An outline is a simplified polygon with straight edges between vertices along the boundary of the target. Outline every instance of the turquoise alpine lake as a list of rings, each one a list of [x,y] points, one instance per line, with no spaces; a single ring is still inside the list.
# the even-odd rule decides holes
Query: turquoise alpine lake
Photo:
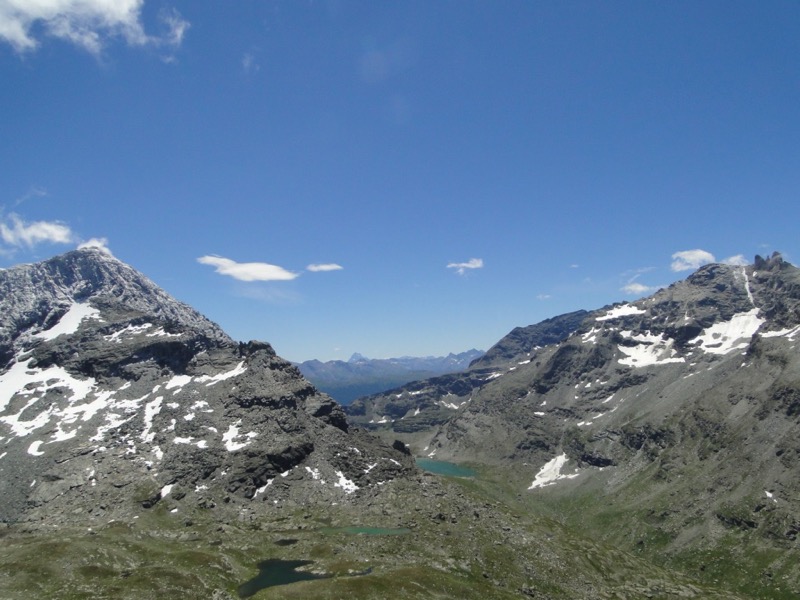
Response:
[[[434,474],[452,477],[465,477],[467,478],[474,477],[478,474],[474,470],[454,463],[423,458],[416,458],[416,464],[423,470]]]

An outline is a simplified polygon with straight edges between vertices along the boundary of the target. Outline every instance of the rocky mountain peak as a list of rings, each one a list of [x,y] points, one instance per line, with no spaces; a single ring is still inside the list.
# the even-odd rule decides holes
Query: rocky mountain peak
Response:
[[[575,427],[602,435],[603,426],[613,429],[649,410],[661,415],[667,406],[661,386],[670,386],[675,408],[693,397],[674,381],[686,379],[697,385],[721,386],[710,382],[721,373],[752,366],[751,353],[768,353],[767,348],[779,348],[781,356],[794,346],[800,327],[800,271],[776,254],[748,266],[712,264],[701,267],[685,279],[640,300],[614,304],[590,312],[580,311],[555,317],[530,326],[515,328],[463,373],[406,384],[401,388],[357,401],[347,410],[354,421],[369,427],[388,427],[398,434],[409,434],[408,440],[428,439],[431,443],[416,450],[444,458],[480,461],[525,456],[558,447],[558,432]],[[644,398],[651,398],[658,410],[649,407]],[[780,358],[781,364],[791,364],[790,358]],[[526,440],[538,432],[537,441]],[[509,432],[519,428],[517,438]]]
[[[537,348],[562,341],[579,328],[581,324],[589,313],[584,310],[580,310],[547,319],[538,323],[524,327],[517,327],[495,344],[482,356],[472,361],[469,367],[489,367],[495,364],[501,364],[520,356],[526,356]]]
[[[84,518],[88,515],[129,517],[170,493],[202,507],[219,506],[222,501],[246,511],[258,510],[258,503],[267,500],[275,506],[311,498],[342,502],[377,492],[377,485],[414,470],[411,458],[359,431],[351,431],[340,407],[303,378],[299,371],[264,342],[236,343],[211,321],[172,297],[134,269],[97,249],[86,249],[0,272],[0,521]]]
[[[787,266],[792,266],[784,260],[779,252],[775,251],[771,256],[765,259],[758,255],[756,255],[754,262],[754,268],[757,270],[765,270],[770,271],[779,270]]]
[[[0,323],[0,348],[12,344],[20,335],[41,333],[57,323],[76,303],[91,306],[100,303],[110,308],[114,306],[151,315],[165,322],[192,329],[213,340],[225,343],[233,343],[232,339],[215,324],[187,305],[176,300],[139,272],[99,248],[86,248],[61,255],[39,263],[18,266],[0,272],[0,311],[5,316]]]
[[[438,460],[475,463],[513,470],[520,491],[534,496],[531,502],[553,500],[553,506],[575,502],[583,527],[585,510],[602,516],[601,535],[608,535],[608,523],[643,520],[659,532],[658,555],[694,551],[716,540],[767,548],[777,556],[789,548],[797,549],[800,503],[797,467],[800,456],[800,270],[774,253],[769,259],[757,257],[752,265],[709,264],[647,298],[609,305],[590,312],[565,315],[512,331],[466,371],[410,383],[392,391],[358,400],[347,408],[352,421],[407,442],[415,453]]]

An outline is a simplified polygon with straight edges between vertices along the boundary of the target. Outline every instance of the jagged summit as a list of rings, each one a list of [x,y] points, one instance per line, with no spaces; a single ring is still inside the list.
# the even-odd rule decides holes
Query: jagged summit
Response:
[[[365,356],[357,352],[351,355],[347,362],[350,363],[357,363],[366,362],[370,360]]]
[[[99,248],[88,247],[54,257],[43,262],[12,267],[0,273],[0,313],[4,314],[0,326],[0,346],[13,342],[19,335],[46,330],[61,319],[73,305],[101,302],[110,308],[114,306],[149,314],[167,322],[193,329],[216,341],[234,343],[218,326],[187,305],[174,299],[141,273]]]
[[[580,324],[589,313],[584,310],[580,310],[547,319],[539,323],[525,327],[518,327],[513,330],[488,350],[484,356],[476,359],[471,363],[469,367],[488,367],[506,362],[517,356],[524,355],[536,349],[550,344],[559,342],[578,328]]]
[[[98,249],[86,249],[0,272],[0,521],[31,520],[63,521],[115,516],[126,518],[170,494],[196,506],[217,507],[223,499],[236,510],[255,511],[264,500],[276,506],[306,499],[341,502],[378,492],[376,486],[414,469],[409,457],[348,426],[340,407],[305,380],[294,366],[276,355],[268,343],[237,344],[216,325],[187,305],[177,301],[136,270]]]
[[[784,260],[782,256],[779,252],[775,251],[771,256],[765,259],[758,255],[755,256],[754,264],[754,268],[758,270],[769,270],[780,269],[792,266]]]

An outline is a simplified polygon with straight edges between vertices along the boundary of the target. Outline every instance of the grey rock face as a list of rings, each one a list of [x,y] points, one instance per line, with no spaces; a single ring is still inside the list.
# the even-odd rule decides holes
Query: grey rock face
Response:
[[[19,266],[3,271],[0,280],[0,307],[4,316],[0,324],[0,344],[5,346],[21,334],[45,330],[58,321],[71,304],[93,298],[101,298],[107,303],[151,315],[167,323],[172,323],[197,330],[210,339],[222,342],[232,341],[220,328],[187,305],[173,299],[151,281],[124,263],[94,247],[65,254],[37,264]]]
[[[532,488],[587,485],[619,498],[630,490],[640,491],[628,501],[648,507],[658,495],[687,497],[690,508],[665,511],[664,523],[678,532],[691,517],[712,531],[715,526],[737,527],[734,517],[743,509],[749,523],[766,537],[788,543],[796,526],[800,494],[797,433],[800,415],[800,271],[775,254],[746,267],[712,264],[650,297],[580,315],[565,315],[563,320],[581,319],[576,328],[558,341],[536,348],[517,343],[520,353],[491,351],[469,371],[451,376],[447,385],[441,380],[418,381],[390,393],[360,400],[349,409],[352,421],[387,430],[412,443],[415,452],[438,459],[521,466],[529,470]],[[449,413],[423,419],[433,408]],[[778,522],[789,523],[781,534],[773,530]],[[496,347],[511,348],[510,337]],[[475,368],[488,361],[490,369]]]
[[[583,309],[554,317],[529,326],[515,328],[487,351],[485,355],[473,361],[470,367],[490,367],[497,364],[502,364],[520,356],[527,355],[539,348],[561,342],[577,329],[589,313]]]
[[[414,471],[412,458],[349,426],[340,407],[303,378],[294,366],[277,356],[267,343],[236,344],[217,326],[186,305],[176,301],[130,267],[96,250],[81,250],[44,262],[0,271],[0,349],[0,521],[41,520],[51,524],[93,516],[124,517],[155,505],[167,495],[193,506],[245,505],[256,511],[260,502],[275,506],[316,501],[349,502],[378,492],[378,485]]]
[[[532,353],[544,347],[564,340],[577,329],[589,313],[585,311],[577,311],[549,319],[533,325],[515,328],[482,356],[471,361],[467,370],[414,382],[380,393],[359,398],[345,408],[352,421],[367,427],[389,426],[398,433],[412,433],[425,431],[447,422],[459,408],[465,406],[475,392],[493,380],[497,375],[495,366],[528,359]]]

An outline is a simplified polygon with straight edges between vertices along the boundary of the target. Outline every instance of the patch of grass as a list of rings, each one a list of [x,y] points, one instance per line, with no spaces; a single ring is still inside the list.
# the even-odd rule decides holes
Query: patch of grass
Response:
[[[786,543],[769,542],[757,533],[762,529],[768,534],[773,530],[783,532],[788,518],[782,515],[764,515],[766,525],[761,526],[753,515],[754,500],[747,498],[719,507],[715,518],[708,521],[707,506],[697,502],[695,492],[663,481],[655,476],[659,465],[653,464],[610,493],[605,488],[593,489],[576,484],[544,489],[520,501],[533,513],[552,519],[583,541],[587,538],[610,544],[620,551],[615,560],[625,560],[626,553],[647,560],[653,568],[674,574],[673,581],[683,580],[691,589],[703,589],[709,594],[718,594],[720,590],[729,590],[731,596],[784,600],[800,597],[800,574],[795,567],[800,561],[800,550],[788,548]],[[586,564],[577,570],[595,570],[612,583],[628,570],[621,564],[613,565],[580,542],[573,550]]]
[[[798,598],[798,579],[800,575],[797,570],[798,556],[797,551],[789,553],[778,549],[766,547],[738,532],[731,532],[707,548],[682,552],[670,558],[671,563],[694,575],[699,579],[710,584],[723,584],[748,597],[786,600]]]
[[[170,514],[168,506],[138,513],[140,518],[128,523],[114,522],[101,527],[32,533],[11,528],[0,543],[0,598],[118,599],[161,598],[236,598],[237,587],[256,576],[258,563],[267,559],[312,560],[311,570],[332,575],[329,579],[293,583],[256,592],[254,599],[283,598],[450,598],[503,600],[529,595],[560,599],[584,598],[629,599],[676,596],[710,599],[760,597],[782,600],[792,596],[760,593],[775,586],[746,585],[746,576],[731,573],[738,568],[753,577],[753,567],[765,571],[764,578],[779,582],[792,573],[793,563],[776,563],[776,555],[737,555],[735,542],[710,563],[707,556],[670,553],[674,538],[661,511],[643,511],[633,504],[603,502],[597,490],[571,485],[527,493],[527,473],[488,468],[475,479],[447,479],[423,488],[426,495],[400,496],[387,503],[378,498],[366,507],[304,507],[245,523],[218,521],[218,511]],[[391,530],[402,527],[409,531],[403,535],[372,535],[324,534],[322,529],[350,526]],[[274,543],[280,539],[296,540],[287,546]],[[669,498],[658,506],[668,510]],[[631,498],[641,491],[628,489]]]

